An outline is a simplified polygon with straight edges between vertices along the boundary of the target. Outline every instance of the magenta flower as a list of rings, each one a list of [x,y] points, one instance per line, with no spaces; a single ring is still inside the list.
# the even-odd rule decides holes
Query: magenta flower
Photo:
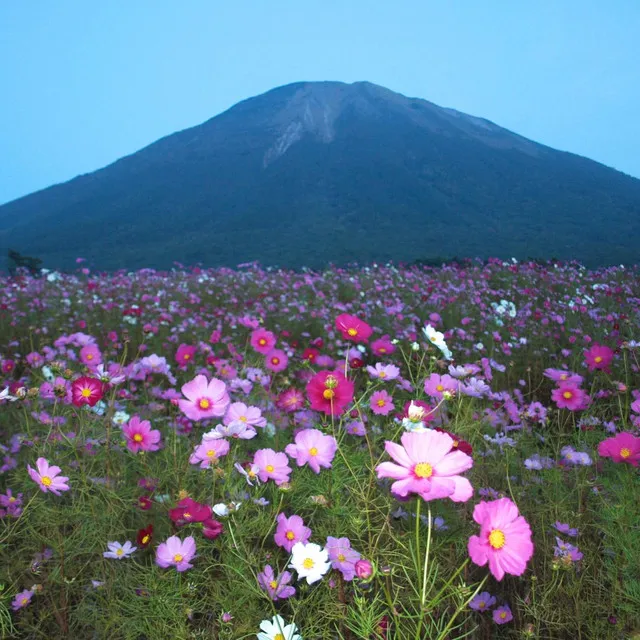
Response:
[[[597,370],[606,370],[608,371],[613,360],[614,353],[613,350],[608,347],[598,344],[594,344],[590,349],[585,351],[585,361],[590,371]]]
[[[259,469],[258,476],[261,482],[265,482],[270,479],[274,480],[277,485],[281,485],[289,482],[289,477],[292,470],[288,465],[288,460],[287,455],[283,452],[277,452],[272,449],[268,448],[256,451],[253,462]]]
[[[196,351],[196,347],[191,345],[180,344],[177,350],[175,357],[178,364],[181,368],[186,368],[189,363],[193,362]]]
[[[157,451],[160,447],[160,442],[161,436],[160,431],[151,429],[150,421],[140,420],[139,416],[131,416],[129,421],[122,427],[123,433],[127,441],[127,445],[128,449],[135,453],[139,451]]]
[[[352,581],[356,574],[355,564],[362,558],[360,553],[351,548],[351,544],[349,538],[336,538],[329,536],[326,543],[325,548],[328,552],[332,568],[341,572],[345,581]]]
[[[276,577],[274,573],[273,569],[270,565],[266,565],[263,572],[259,573],[257,577],[259,585],[268,595],[274,601],[286,599],[294,595],[296,591],[294,587],[288,585],[293,576],[290,572],[286,571]]]
[[[251,335],[250,342],[255,351],[263,355],[267,354],[275,347],[276,341],[275,335],[271,332],[262,328],[258,328],[253,331]]]
[[[546,377],[557,383],[561,383],[564,382],[578,386],[583,382],[583,377],[570,371],[560,369],[546,368],[543,373]]]
[[[373,393],[370,400],[370,407],[373,413],[377,415],[387,416],[394,408],[392,396],[386,390],[381,390]]]
[[[601,442],[598,447],[598,452],[601,457],[610,457],[616,463],[624,462],[638,468],[640,462],[640,437],[636,437],[632,434],[628,432],[622,432]]]
[[[565,383],[560,383],[559,386],[552,391],[552,400],[556,403],[559,408],[565,408],[572,411],[576,411],[584,409],[588,404],[589,398],[585,391],[573,384]]]
[[[504,624],[510,622],[513,618],[512,613],[508,605],[504,605],[495,609],[492,615],[494,621],[498,624]]]
[[[69,477],[60,476],[61,469],[57,466],[50,466],[47,460],[41,457],[36,460],[37,471],[28,466],[27,467],[29,475],[40,487],[43,492],[51,492],[59,496],[61,491],[68,491],[69,487],[67,483]]]
[[[218,460],[229,452],[230,446],[227,440],[221,439],[207,439],[197,446],[189,459],[190,464],[199,464],[201,468],[206,468],[218,462]]]
[[[327,435],[316,429],[304,429],[296,434],[294,441],[285,448],[286,453],[292,458],[296,459],[298,467],[302,466],[307,463],[315,473],[319,473],[321,467],[330,468],[333,459],[337,450],[337,442],[333,436]]]
[[[178,400],[179,409],[191,420],[201,420],[224,415],[229,405],[230,401],[225,383],[217,378],[213,378],[208,382],[206,377],[201,374],[181,387],[183,395],[187,398]]]
[[[490,571],[496,579],[500,581],[506,573],[518,576],[522,575],[526,569],[527,563],[533,554],[534,546],[531,537],[531,530],[525,518],[519,515],[517,506],[508,498],[503,498],[490,502],[482,501],[474,507],[473,518],[481,527],[479,536],[471,536],[468,543],[468,550],[471,561],[482,567],[488,563]]]
[[[448,434],[430,430],[417,432],[405,432],[401,438],[402,446],[389,441],[384,442],[386,451],[396,462],[382,462],[376,469],[379,478],[391,478],[395,480],[391,487],[391,492],[402,498],[406,497],[411,493],[415,493],[427,501],[447,497],[456,502],[465,502],[473,495],[473,489],[468,479],[458,475],[474,465],[471,457],[459,450],[455,450],[453,446],[454,441]]]
[[[300,516],[294,515],[288,518],[284,513],[280,513],[277,518],[277,528],[274,537],[275,543],[279,546],[283,548],[290,554],[293,547],[297,542],[307,543],[312,533],[311,529],[305,526],[303,520]]]
[[[431,397],[441,399],[444,392],[454,393],[460,389],[460,382],[448,374],[441,375],[432,373],[424,384],[425,393]]]
[[[273,349],[267,353],[265,357],[265,368],[275,373],[280,372],[286,369],[288,365],[288,357],[286,353],[279,349]]]
[[[156,564],[163,568],[167,568],[174,565],[179,573],[185,571],[193,566],[190,562],[195,556],[196,550],[196,546],[193,536],[188,536],[183,542],[178,536],[172,536],[165,542],[160,544],[156,551]]]
[[[102,363],[102,356],[100,351],[98,347],[94,344],[88,344],[80,349],[80,356],[81,362],[91,368],[96,366]]]

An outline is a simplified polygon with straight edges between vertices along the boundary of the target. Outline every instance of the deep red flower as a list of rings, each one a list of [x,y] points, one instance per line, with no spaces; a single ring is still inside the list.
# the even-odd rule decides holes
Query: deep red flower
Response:
[[[353,401],[354,387],[353,381],[348,380],[340,371],[320,371],[309,381],[306,387],[307,396],[309,397],[311,408],[317,411],[323,412],[328,415],[338,415],[342,414],[347,405]]]
[[[100,380],[86,376],[82,376],[74,381],[71,386],[73,404],[78,407],[85,405],[92,407],[101,400],[104,394],[104,385]]]
[[[473,452],[473,448],[468,442],[456,435],[443,429],[436,427],[435,430],[444,433],[448,435],[453,439],[452,450],[459,450],[468,455],[472,456]]]
[[[210,518],[203,521],[203,534],[206,538],[211,539],[215,539],[223,533],[224,528],[222,524],[218,521],[212,518]]]
[[[340,314],[336,319],[335,324],[337,329],[342,333],[342,337],[347,340],[358,343],[363,342],[367,342],[373,331],[371,327],[365,322],[356,317],[349,314]]]
[[[140,529],[137,534],[137,543],[140,547],[144,548],[150,545],[153,535],[153,524],[149,524],[146,528]]]
[[[317,349],[311,347],[305,349],[302,355],[302,358],[312,363],[314,362],[316,358],[320,353]]]
[[[203,522],[211,517],[212,509],[208,505],[200,504],[188,496],[179,502],[176,508],[169,510],[169,516],[173,522],[179,526],[192,522]]]
[[[141,510],[145,511],[151,509],[152,505],[152,503],[151,499],[147,496],[140,496],[138,499],[138,505]]]

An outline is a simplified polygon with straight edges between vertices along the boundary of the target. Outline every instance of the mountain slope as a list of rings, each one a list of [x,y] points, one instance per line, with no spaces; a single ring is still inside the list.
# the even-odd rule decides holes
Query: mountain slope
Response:
[[[539,145],[485,120],[400,95],[369,83],[322,82],[287,85],[242,102],[203,124],[171,135],[100,170],[35,193],[0,207],[0,249],[10,248],[42,258],[47,267],[72,268],[75,256],[88,257],[98,268],[170,267],[173,262],[233,265],[256,258],[265,264],[320,266],[329,262],[409,260],[438,256],[571,257],[591,265],[635,261],[640,229],[640,181],[584,158]]]

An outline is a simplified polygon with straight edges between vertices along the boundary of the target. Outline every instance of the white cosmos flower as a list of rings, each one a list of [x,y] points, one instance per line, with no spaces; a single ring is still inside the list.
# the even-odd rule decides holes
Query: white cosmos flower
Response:
[[[271,621],[263,620],[260,624],[261,632],[257,634],[258,640],[302,640],[302,637],[298,634],[296,625],[292,623],[287,625],[284,620],[280,615],[275,615]]]
[[[317,544],[311,543],[306,544],[299,542],[292,547],[292,560],[289,567],[295,569],[298,574],[299,579],[306,578],[308,584],[311,584],[321,579],[327,573],[331,566],[328,560],[328,552]]]
[[[426,338],[440,350],[445,358],[445,359],[450,360],[454,358],[445,341],[444,334],[438,331],[429,324],[423,328],[423,332]]]

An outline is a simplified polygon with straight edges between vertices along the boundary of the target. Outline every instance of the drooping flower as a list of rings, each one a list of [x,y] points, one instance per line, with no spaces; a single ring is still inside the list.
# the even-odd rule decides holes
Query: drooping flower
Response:
[[[280,615],[275,615],[271,621],[267,620],[263,620],[260,624],[261,631],[257,635],[257,640],[302,640],[302,638],[297,632],[298,630],[295,624],[292,623],[287,625],[284,620]]]
[[[157,451],[160,447],[160,443],[161,435],[159,430],[151,429],[150,421],[140,420],[139,416],[132,416],[128,422],[122,428],[123,433],[127,441],[127,445],[128,449],[135,453],[139,451]]]
[[[263,570],[257,577],[259,585],[269,596],[274,601],[286,599],[294,595],[296,591],[294,587],[289,585],[292,578],[292,573],[285,571],[277,577],[275,574],[271,565],[266,565]]]
[[[284,513],[280,513],[277,518],[277,527],[274,536],[274,540],[277,545],[283,548],[290,554],[293,547],[297,542],[307,543],[312,533],[310,528],[305,526],[302,518],[297,515],[292,515],[288,519]]]
[[[591,347],[591,348],[585,351],[585,361],[589,370],[603,370],[608,371],[613,360],[614,353],[613,350],[606,346],[595,343]]]
[[[353,401],[354,383],[346,378],[340,371],[320,371],[309,381],[306,387],[307,395],[310,401],[311,409],[330,415],[336,416],[342,414],[346,407]]]
[[[500,581],[506,573],[518,576],[523,574],[526,569],[527,563],[533,554],[534,546],[531,537],[531,530],[525,518],[519,514],[517,506],[508,498],[503,498],[490,502],[482,501],[474,507],[473,518],[480,526],[480,536],[470,536],[468,544],[468,551],[471,559],[476,565],[483,566],[488,563],[490,571],[496,579]]]
[[[57,466],[50,466],[47,460],[41,457],[37,459],[36,463],[37,471],[28,466],[27,467],[30,477],[39,485],[41,490],[46,493],[51,492],[59,496],[61,491],[68,491],[69,489],[67,482],[69,478],[64,476],[60,476],[61,469]]]
[[[351,548],[351,542],[347,537],[337,538],[329,536],[326,543],[325,548],[328,552],[332,568],[341,572],[345,581],[352,581],[356,574],[356,563],[361,559],[361,554],[355,550]]]
[[[188,535],[183,542],[178,536],[171,536],[165,542],[160,544],[156,551],[156,564],[163,568],[167,568],[171,566],[175,566],[178,572],[182,572],[194,566],[189,562],[195,557],[196,549],[196,545],[193,537]]]
[[[620,432],[613,437],[600,442],[598,449],[598,454],[602,457],[610,457],[613,461],[618,463],[623,462],[638,468],[640,461],[640,438],[628,432]]]
[[[103,556],[106,558],[119,560],[130,557],[138,548],[134,547],[130,541],[126,541],[123,545],[116,541],[106,543],[109,551],[103,552]]]
[[[263,355],[267,354],[275,347],[276,341],[275,335],[271,332],[263,328],[258,328],[253,331],[251,335],[250,342],[251,345],[255,351]]]
[[[186,399],[178,399],[178,405],[181,410],[189,419],[197,421],[215,417],[220,417],[224,415],[230,403],[229,397],[225,383],[221,380],[213,378],[209,381],[201,374],[182,386],[181,390]]]
[[[213,540],[220,536],[224,532],[224,527],[221,522],[213,518],[208,518],[202,522],[203,530],[203,535],[207,538]]]
[[[254,456],[253,464],[259,468],[258,475],[262,482],[272,479],[279,485],[289,482],[289,477],[292,470],[288,465],[288,460],[287,455],[283,452],[277,452],[270,448],[257,450]]]
[[[305,543],[297,542],[292,549],[292,557],[290,567],[296,570],[299,579],[306,578],[308,585],[318,581],[328,572],[331,567],[328,557],[328,551],[313,543]]]
[[[86,405],[93,407],[101,400],[104,394],[104,385],[100,380],[86,376],[81,376],[71,383],[72,401],[75,406],[79,407]]]
[[[378,478],[391,478],[395,480],[391,487],[392,493],[403,498],[414,492],[427,501],[447,497],[456,502],[465,502],[473,495],[473,489],[469,480],[459,475],[473,466],[473,461],[471,457],[459,450],[453,450],[453,440],[448,434],[432,431],[406,432],[401,437],[402,446],[389,441],[384,442],[386,451],[396,462],[384,462],[376,467]]]
[[[331,468],[331,464],[337,450],[337,442],[333,436],[323,434],[319,429],[305,429],[298,432],[295,437],[294,442],[289,444],[285,449],[286,454],[292,458],[296,459],[298,467],[308,464],[311,469],[316,473],[320,473],[320,468]]]
[[[343,338],[357,343],[366,343],[371,335],[372,333],[372,329],[367,323],[352,315],[344,313],[337,316],[335,322],[335,326],[341,333]]]

